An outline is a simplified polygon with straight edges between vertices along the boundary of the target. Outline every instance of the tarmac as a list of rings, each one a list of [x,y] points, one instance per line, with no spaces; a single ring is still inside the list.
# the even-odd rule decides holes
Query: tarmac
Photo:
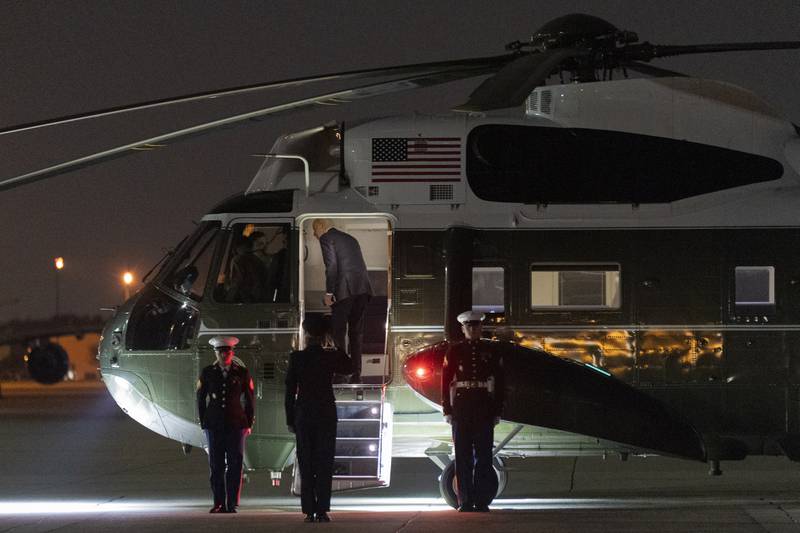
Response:
[[[386,532],[458,531],[595,532],[800,532],[800,466],[782,457],[753,457],[741,462],[723,463],[723,476],[709,477],[706,464],[655,457],[628,459],[590,457],[510,459],[509,485],[488,514],[458,513],[448,507],[438,494],[438,470],[429,460],[394,458],[391,487],[334,496],[330,524],[303,524],[298,499],[289,494],[290,471],[285,473],[283,487],[272,487],[268,476],[253,475],[244,488],[238,515],[209,515],[210,499],[206,456],[199,449],[185,456],[177,443],[150,432],[122,413],[100,383],[84,382],[44,386],[33,383],[2,383],[0,402],[0,532],[101,531],[306,531],[320,528],[329,531]]]

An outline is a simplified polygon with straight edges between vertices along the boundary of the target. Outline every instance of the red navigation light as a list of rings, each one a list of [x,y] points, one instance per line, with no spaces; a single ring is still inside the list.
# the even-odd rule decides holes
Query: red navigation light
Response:
[[[428,377],[429,373],[428,369],[424,366],[420,366],[415,369],[414,374],[418,379],[424,379]]]

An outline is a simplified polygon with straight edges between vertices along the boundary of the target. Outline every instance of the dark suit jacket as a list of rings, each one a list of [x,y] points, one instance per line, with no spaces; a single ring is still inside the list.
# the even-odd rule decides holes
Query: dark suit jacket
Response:
[[[233,361],[226,379],[217,363],[207,366],[202,370],[197,389],[197,402],[200,421],[203,429],[219,430],[230,429],[244,429],[252,427],[254,419],[254,404],[253,385],[248,369]],[[240,398],[244,394],[244,406]]]
[[[291,353],[285,381],[285,409],[287,426],[295,426],[295,420],[296,408],[314,416],[323,417],[332,415],[335,421],[335,400],[332,388],[333,373],[347,374],[352,371],[350,358],[341,350],[327,350],[318,345],[312,345],[301,351],[296,351]]]
[[[349,297],[363,294],[372,295],[372,290],[363,256],[358,241],[347,233],[331,228],[319,238],[323,258],[326,269],[326,292],[333,294],[338,302]]]

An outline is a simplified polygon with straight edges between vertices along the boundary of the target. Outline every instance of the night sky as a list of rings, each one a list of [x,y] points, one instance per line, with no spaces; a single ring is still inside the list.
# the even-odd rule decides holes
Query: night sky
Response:
[[[685,44],[766,40],[800,40],[800,4],[797,0],[549,1],[302,1],[290,2],[81,2],[5,1],[0,6],[0,127],[101,108],[201,91],[344,70],[502,54],[507,41],[525,40],[546,21],[575,11],[598,16],[655,44]],[[414,111],[441,112],[463,102],[476,81],[388,96],[343,107],[329,107],[275,118],[178,143],[155,152],[141,153],[0,193],[3,230],[0,240],[0,321],[51,316],[54,311],[54,256],[63,256],[67,263],[61,279],[62,313],[95,314],[99,307],[117,305],[122,297],[120,274],[128,267],[141,276],[218,201],[245,188],[261,162],[250,154],[266,152],[278,135],[330,121]],[[0,138],[1,179],[149,136],[308,95],[315,92],[287,91],[187,105]],[[691,56],[660,60],[657,66],[738,84],[759,94],[796,123],[800,123],[800,50]]]

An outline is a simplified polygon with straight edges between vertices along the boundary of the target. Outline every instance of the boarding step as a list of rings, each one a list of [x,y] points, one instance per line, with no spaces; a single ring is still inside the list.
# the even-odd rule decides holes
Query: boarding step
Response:
[[[332,491],[341,491],[372,487],[388,487],[390,483],[392,443],[392,426],[393,410],[391,404],[385,401],[385,390],[382,386],[359,385],[334,385],[334,391],[338,420]],[[292,490],[295,494],[300,494],[300,481],[299,470],[295,468]]]

